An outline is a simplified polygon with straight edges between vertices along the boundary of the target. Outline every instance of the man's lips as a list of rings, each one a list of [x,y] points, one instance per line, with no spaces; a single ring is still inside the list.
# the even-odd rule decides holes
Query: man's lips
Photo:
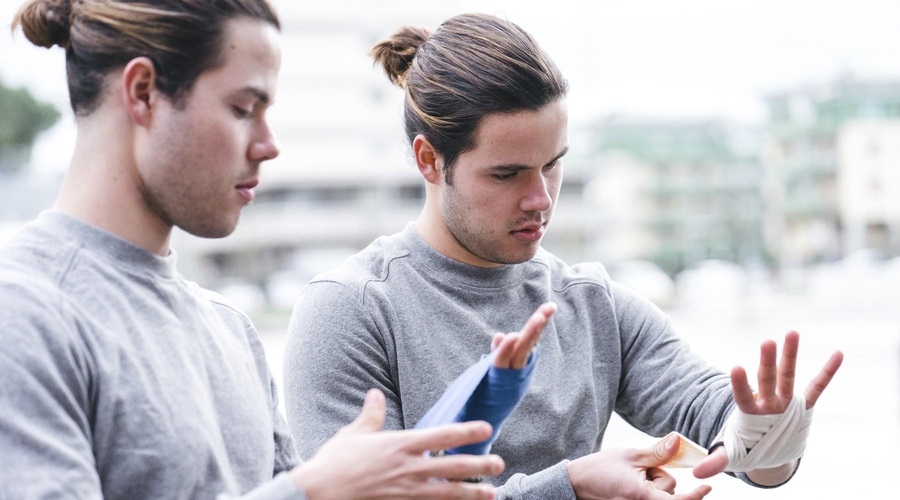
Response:
[[[531,224],[527,224],[515,230],[511,231],[512,236],[517,239],[524,242],[533,242],[538,241],[542,238],[545,228],[544,224],[533,223]]]
[[[239,195],[247,202],[252,202],[255,197],[254,189],[259,183],[258,179],[253,179],[239,184],[235,187]]]

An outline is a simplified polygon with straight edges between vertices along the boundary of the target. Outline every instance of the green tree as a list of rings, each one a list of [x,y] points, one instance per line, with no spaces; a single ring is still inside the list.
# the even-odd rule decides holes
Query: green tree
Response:
[[[61,115],[59,111],[51,104],[39,102],[24,88],[9,88],[0,81],[0,175],[15,173],[26,164],[36,139],[40,133],[49,128],[58,121]]]

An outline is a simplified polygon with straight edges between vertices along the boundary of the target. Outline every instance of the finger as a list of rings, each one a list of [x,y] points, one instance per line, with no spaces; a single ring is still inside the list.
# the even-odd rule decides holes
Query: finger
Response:
[[[419,485],[414,489],[408,488],[404,490],[404,494],[411,498],[423,498],[445,500],[443,499],[484,500],[493,500],[496,496],[494,491],[494,487],[488,484],[476,484],[461,482],[426,482]]]
[[[515,333],[504,335],[497,348],[497,354],[492,365],[498,368],[502,368],[507,369],[512,367],[512,362],[519,336]]]
[[[650,491],[646,498],[650,500],[700,500],[706,496],[711,491],[711,487],[707,485],[701,485],[689,494],[678,494],[674,495],[666,492],[655,490]]]
[[[501,473],[505,467],[504,461],[497,455],[476,456],[459,454],[460,455],[447,455],[439,457],[423,458],[422,472],[428,477],[455,480],[461,480],[479,476],[493,476]]]
[[[534,348],[536,341],[539,340],[540,334],[539,332],[537,335],[527,339],[520,336],[518,339],[512,354],[512,358],[510,362],[510,368],[515,369],[522,369],[526,364]]]
[[[666,438],[661,440],[649,448],[633,450],[633,461],[636,466],[644,468],[660,467],[668,462],[675,456],[679,449],[680,443],[677,433],[672,432]]]
[[[774,341],[768,340],[761,344],[760,351],[760,362],[757,375],[758,381],[758,390],[759,396],[765,400],[771,400],[775,395],[775,389],[777,376],[776,369],[776,363],[777,347]]]
[[[353,432],[375,432],[381,429],[383,425],[385,417],[385,398],[383,393],[379,390],[373,388],[368,391],[364,400],[362,409],[360,413],[354,421],[345,427],[346,430]]]
[[[823,368],[813,379],[806,390],[805,396],[807,409],[813,407],[840,367],[843,360],[843,353],[837,350],[829,359]]]
[[[647,479],[652,482],[657,489],[673,494],[676,486],[676,482],[675,478],[663,469],[654,467],[646,470]]]
[[[511,363],[512,368],[517,369],[521,369],[527,363],[528,357],[539,339],[542,332],[548,321],[549,317],[539,307],[529,318],[520,333]]]
[[[498,347],[503,339],[507,336],[506,335],[502,333],[497,333],[493,336],[490,349],[492,351]]]
[[[533,348],[536,346],[545,327],[556,310],[556,303],[549,302],[541,305],[529,318],[521,331],[521,337],[519,341],[510,366],[516,369],[520,369],[525,366],[531,353]]]
[[[696,488],[690,493],[686,495],[676,495],[670,500],[700,500],[705,497],[711,492],[712,488],[707,485],[701,485]]]
[[[749,384],[745,370],[739,366],[732,369],[731,378],[733,393],[735,402],[740,410],[748,414],[757,414],[755,400],[752,389]]]
[[[786,334],[780,362],[778,366],[778,374],[776,392],[779,397],[789,401],[793,396],[793,392],[795,381],[795,374],[799,342],[799,335],[796,331],[791,331]]]
[[[728,460],[727,453],[724,446],[720,446],[697,464],[693,469],[693,475],[699,479],[705,479],[716,475],[725,471],[728,465]]]
[[[393,432],[403,433],[408,441],[405,448],[416,453],[423,453],[430,450],[444,450],[468,444],[480,443],[490,438],[492,431],[491,425],[483,421],[472,421],[463,423],[451,424],[428,429],[397,431]]]

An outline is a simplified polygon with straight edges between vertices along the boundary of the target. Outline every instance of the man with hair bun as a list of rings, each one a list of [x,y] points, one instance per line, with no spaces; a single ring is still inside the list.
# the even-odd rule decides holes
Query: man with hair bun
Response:
[[[279,20],[266,0],[33,0],[24,4],[12,22],[37,46],[65,48],[69,92],[78,134],[67,175],[54,207],[27,224],[0,252],[0,498],[213,499],[494,498],[493,487],[449,480],[500,473],[504,463],[496,455],[425,458],[424,452],[481,442],[491,436],[491,427],[482,421],[417,431],[380,431],[386,411],[383,393],[367,391],[361,412],[304,464],[276,406],[277,398],[260,339],[251,321],[221,298],[184,279],[177,271],[169,240],[174,226],[201,237],[221,237],[233,232],[242,208],[253,199],[262,164],[279,153],[265,115],[274,97],[280,63]],[[531,349],[518,334],[501,339],[507,346]]]
[[[567,83],[554,63],[525,31],[511,22],[488,15],[466,14],[448,19],[433,32],[407,26],[373,48],[374,60],[405,93],[404,115],[406,135],[425,186],[425,203],[419,218],[397,234],[381,237],[337,268],[310,281],[295,307],[286,354],[285,389],[288,420],[304,456],[309,456],[344,423],[352,420],[358,391],[375,386],[386,394],[386,428],[401,429],[414,426],[442,391],[442,385],[484,354],[487,338],[506,323],[524,321],[538,305],[552,300],[558,306],[539,340],[540,358],[529,390],[492,449],[506,460],[507,470],[496,479],[500,498],[595,499],[699,499],[710,493],[707,485],[676,495],[674,478],[662,468],[679,453],[681,442],[674,431],[713,451],[694,466],[694,475],[702,479],[726,471],[756,486],[771,487],[787,482],[796,470],[806,442],[813,406],[841,364],[843,354],[835,352],[802,395],[793,393],[799,335],[787,333],[780,362],[776,362],[776,343],[767,340],[760,348],[759,386],[754,394],[741,367],[724,375],[689,351],[660,309],[616,283],[595,263],[569,265],[539,246],[556,206],[568,144],[566,99]],[[601,450],[603,436],[613,410],[646,434],[671,437],[648,449]]]

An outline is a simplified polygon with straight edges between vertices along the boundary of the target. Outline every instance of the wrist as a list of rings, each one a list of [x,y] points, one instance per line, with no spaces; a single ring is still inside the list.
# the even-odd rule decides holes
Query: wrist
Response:
[[[777,487],[787,482],[797,470],[799,460],[794,460],[782,465],[770,468],[763,468],[751,470],[745,473],[748,479],[757,485],[764,487]]]
[[[315,464],[309,462],[305,462],[290,471],[290,477],[295,487],[305,496],[307,500],[327,500],[326,494],[327,490],[323,480],[323,475],[315,471]]]
[[[566,462],[565,469],[573,491],[577,497],[582,490],[584,481],[582,464],[584,461],[584,457],[583,457]]]

